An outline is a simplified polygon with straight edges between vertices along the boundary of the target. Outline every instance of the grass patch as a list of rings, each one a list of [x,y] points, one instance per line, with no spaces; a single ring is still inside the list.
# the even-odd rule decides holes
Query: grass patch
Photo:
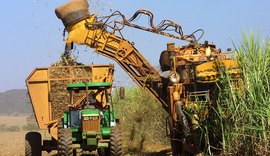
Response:
[[[5,124],[1,124],[0,127],[0,132],[17,132],[21,130],[20,126],[15,125],[11,125],[11,126]]]
[[[151,96],[147,92],[142,90],[139,88],[133,87],[135,88],[126,88],[126,97],[124,100],[120,100],[116,94],[113,101],[117,116],[120,120],[122,128],[124,135],[124,140],[126,147],[129,152],[140,152],[144,151],[146,146],[156,144],[160,144],[165,145],[169,144],[168,139],[166,136],[166,124],[165,126],[167,114]]]
[[[38,128],[37,124],[29,124],[20,126],[18,125],[12,125],[0,124],[0,132],[12,132],[27,131],[35,131],[39,130],[39,126]]]
[[[22,128],[23,131],[38,131],[39,129],[38,125],[36,124],[26,124],[28,125],[23,125]]]
[[[231,87],[235,84],[231,81],[229,76],[224,75],[224,78],[220,86],[222,91],[219,96],[219,106],[217,112],[218,112],[220,127],[222,134],[222,142],[225,155],[270,155],[269,141],[270,135],[269,131],[270,119],[270,48],[270,44],[269,40],[261,40],[259,36],[256,38],[252,32],[249,37],[243,34],[243,40],[237,48],[236,46],[236,58],[238,61],[240,68],[240,72],[241,76],[239,82],[239,86],[236,90]]]

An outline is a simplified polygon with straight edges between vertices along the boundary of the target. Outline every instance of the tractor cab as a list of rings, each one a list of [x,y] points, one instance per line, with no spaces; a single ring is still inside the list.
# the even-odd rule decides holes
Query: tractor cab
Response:
[[[70,98],[70,107],[76,107],[81,109],[92,108],[100,108],[102,109],[108,107],[110,104],[111,94],[110,96],[111,88],[111,84],[108,82],[90,82],[86,83],[80,82],[82,83],[76,83],[68,84],[67,87],[68,92],[69,90]],[[83,93],[83,97],[82,95]]]

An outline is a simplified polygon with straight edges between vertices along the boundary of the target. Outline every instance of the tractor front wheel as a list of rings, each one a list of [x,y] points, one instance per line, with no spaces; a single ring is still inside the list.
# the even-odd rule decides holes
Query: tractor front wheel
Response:
[[[96,151],[98,151],[98,156],[110,156],[110,152],[108,148],[100,148]]]
[[[25,137],[25,156],[41,156],[42,152],[41,139],[41,134],[37,132],[28,132]]]
[[[118,124],[117,126],[111,127],[110,140],[110,152],[111,156],[122,156],[124,154],[123,151],[123,142],[122,138],[121,129]]]
[[[73,156],[74,152],[73,154],[72,141],[72,133],[71,129],[65,128],[61,128],[60,130],[59,128],[58,137],[58,155],[61,156]]]

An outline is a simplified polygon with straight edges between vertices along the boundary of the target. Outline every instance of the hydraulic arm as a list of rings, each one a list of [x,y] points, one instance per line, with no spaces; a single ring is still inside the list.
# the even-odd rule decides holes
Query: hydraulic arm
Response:
[[[56,14],[62,21],[66,28],[65,29],[68,33],[68,38],[65,39],[66,43],[66,51],[70,51],[73,47],[73,43],[89,46],[98,53],[116,61],[130,76],[140,87],[150,92],[152,96],[156,99],[165,110],[168,111],[168,107],[166,101],[168,101],[167,91],[166,80],[160,76],[158,72],[138,51],[133,45],[133,44],[123,38],[120,31],[125,26],[136,28],[154,33],[181,40],[184,40],[196,44],[197,42],[194,34],[200,31],[203,36],[203,30],[199,29],[188,35],[183,34],[181,26],[170,20],[164,20],[159,24],[156,27],[153,22],[153,14],[147,10],[138,10],[130,19],[126,19],[125,16],[118,11],[114,12],[112,15],[104,17],[99,21],[96,15],[90,15],[87,2],[82,0],[74,0],[60,6],[56,10]],[[149,28],[134,24],[131,22],[135,20],[142,14],[149,17]],[[110,26],[108,21],[115,16],[118,16],[123,20],[119,21],[114,20],[114,25]],[[169,29],[172,30],[177,36],[173,34],[164,32]],[[109,29],[113,30],[110,33]],[[120,28],[116,25],[120,25]],[[116,35],[117,31],[119,35]]]
[[[66,25],[66,31],[68,31],[68,38],[64,41],[66,41],[66,50],[71,50],[73,43],[86,45],[94,49],[97,53],[105,56],[116,61],[135,81],[140,87],[145,89],[150,92],[161,105],[161,106],[167,110],[167,105],[165,99],[159,98],[165,96],[162,96],[162,78],[156,69],[148,63],[148,62],[138,51],[133,45],[133,44],[121,37],[117,36],[113,33],[106,30],[106,25],[103,23],[98,21],[95,15],[88,15],[89,17],[75,24]]]

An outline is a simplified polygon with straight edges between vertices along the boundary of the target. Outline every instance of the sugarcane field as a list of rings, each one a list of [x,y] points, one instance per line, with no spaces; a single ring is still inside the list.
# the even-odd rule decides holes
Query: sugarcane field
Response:
[[[270,22],[267,18],[269,2],[265,0],[256,2],[243,0],[237,1],[163,1],[79,0],[57,0],[51,1],[30,0],[26,1],[3,1],[0,6],[2,23],[0,29],[2,36],[2,54],[0,83],[0,156],[236,156],[265,156],[270,155],[270,31]]]

